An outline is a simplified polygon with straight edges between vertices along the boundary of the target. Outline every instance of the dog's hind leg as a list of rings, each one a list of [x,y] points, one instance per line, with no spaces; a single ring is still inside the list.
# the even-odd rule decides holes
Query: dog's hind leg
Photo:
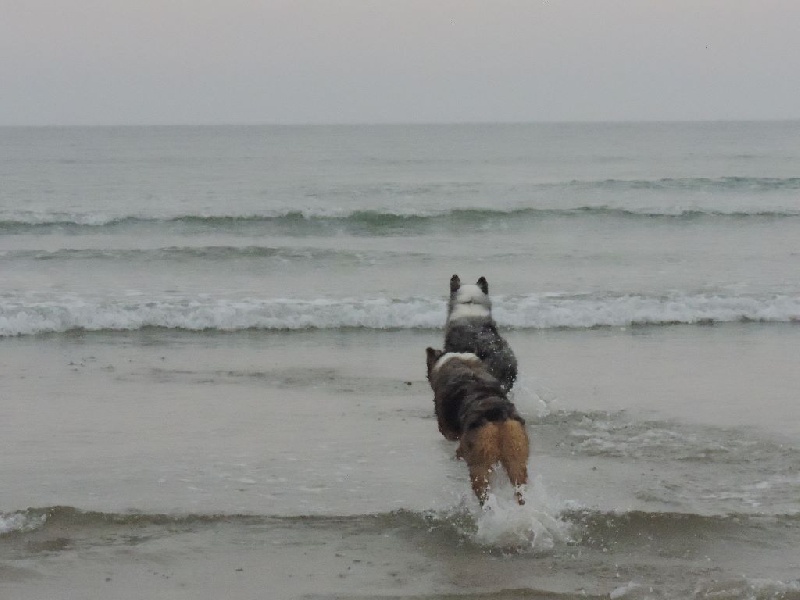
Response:
[[[499,445],[500,431],[497,423],[489,422],[476,429],[470,430],[461,441],[462,453],[468,464],[472,488],[482,507],[488,498],[489,484],[489,478],[495,465],[500,457],[500,449]]]
[[[528,438],[523,424],[515,420],[507,420],[502,425],[503,433],[500,437],[500,461],[507,473],[510,481],[515,489],[515,494],[518,504],[522,505],[526,504],[521,489],[528,481],[527,463],[529,450]]]
[[[482,507],[488,498],[489,484],[489,478],[492,472],[492,465],[481,464],[469,464],[469,471],[472,488]]]
[[[526,465],[517,463],[508,463],[504,462],[503,465],[507,472],[510,481],[514,487],[515,491],[515,497],[519,505],[525,505],[525,500],[522,493],[522,486],[527,484],[528,478]]]

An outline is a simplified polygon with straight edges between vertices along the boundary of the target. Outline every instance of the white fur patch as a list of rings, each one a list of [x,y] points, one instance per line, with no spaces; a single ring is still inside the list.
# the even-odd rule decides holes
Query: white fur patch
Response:
[[[454,320],[466,318],[483,318],[490,317],[491,313],[490,309],[483,305],[479,304],[456,304],[453,309],[449,317],[450,320]]]
[[[480,362],[479,357],[473,353],[446,353],[441,356],[434,365],[431,372],[436,372],[447,362],[452,359],[460,359],[466,361],[472,362],[476,361]]]
[[[481,289],[478,285],[470,284],[460,286],[456,293],[456,304],[467,304],[472,303],[490,306],[490,302],[488,297]]]

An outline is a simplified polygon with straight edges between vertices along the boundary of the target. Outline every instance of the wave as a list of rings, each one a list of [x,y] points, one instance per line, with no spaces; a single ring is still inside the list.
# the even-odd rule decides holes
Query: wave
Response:
[[[205,331],[349,329],[354,328],[381,330],[412,329],[440,329],[445,325],[445,301],[433,298],[375,299],[237,299],[200,296],[160,296],[128,295],[121,297],[86,297],[75,294],[58,296],[32,293],[19,295],[0,293],[0,337],[76,331],[128,331],[152,328]],[[517,297],[495,298],[493,314],[499,326],[514,329],[584,329],[588,328],[743,322],[800,322],[800,297],[791,295],[735,296],[708,294],[674,294],[662,296],[637,295],[578,295],[537,294]]]
[[[490,509],[472,511],[459,507],[443,511],[416,511],[400,509],[389,512],[351,515],[302,515],[290,516],[238,513],[186,513],[108,512],[85,510],[69,506],[34,507],[10,512],[0,512],[0,536],[26,533],[49,529],[61,531],[68,529],[108,528],[167,526],[173,531],[226,524],[311,527],[326,526],[368,531],[398,528],[416,529],[456,536],[470,535],[478,529],[484,514],[510,509],[497,502]],[[800,528],[800,514],[759,515],[734,513],[721,515],[703,515],[691,513],[630,511],[602,511],[579,508],[568,508],[551,517],[577,528],[572,530],[583,543],[590,544],[607,541],[611,537],[641,537],[643,531],[661,532],[676,536],[691,532],[704,531],[709,532],[756,527]],[[521,513],[530,512],[525,508],[514,505],[514,509]]]
[[[514,508],[495,501],[491,510],[472,512],[462,508],[442,512],[399,510],[378,514],[276,516],[252,514],[174,514],[134,512],[116,513],[83,510],[67,506],[33,508],[7,513],[0,513],[0,537],[25,535],[34,532],[56,531],[61,537],[70,530],[76,538],[83,532],[87,535],[95,534],[98,529],[115,531],[120,534],[133,530],[143,537],[146,529],[154,529],[168,534],[211,527],[216,528],[222,525],[285,528],[328,528],[345,530],[353,534],[404,530],[429,533],[451,542],[453,546],[469,543],[486,548],[513,548],[548,552],[557,541],[566,541],[568,524],[545,514],[544,510],[518,506],[510,500]]]
[[[554,411],[539,417],[537,434],[551,453],[565,452],[570,456],[597,457],[639,461],[663,462],[710,463],[717,465],[759,464],[759,475],[765,479],[775,476],[773,483],[795,486],[800,485],[800,474],[792,475],[800,465],[800,448],[784,443],[779,444],[748,435],[743,435],[741,431],[697,425],[689,426],[677,422],[633,419],[624,411],[614,412]]]
[[[244,544],[259,556],[264,554],[263,544],[273,545],[291,533],[291,540],[274,551],[287,553],[287,545],[297,549],[291,556],[303,561],[306,547],[332,539],[348,539],[347,549],[358,548],[360,552],[346,554],[352,565],[365,562],[364,553],[375,547],[369,540],[392,538],[384,544],[402,544],[418,552],[410,570],[402,572],[413,574],[417,562],[436,552],[445,567],[453,563],[460,570],[475,564],[500,571],[534,569],[535,581],[525,578],[498,579],[501,589],[467,589],[459,578],[458,598],[591,598],[634,599],[660,597],[708,597],[722,600],[800,598],[800,583],[785,556],[793,556],[800,530],[799,516],[789,515],[768,518],[735,514],[715,516],[663,512],[570,510],[556,517],[571,528],[571,538],[556,538],[553,550],[537,551],[536,545],[509,546],[497,542],[488,544],[476,535],[481,519],[492,514],[496,507],[476,514],[459,509],[444,512],[399,510],[391,512],[345,516],[305,516],[289,517],[237,514],[167,514],[90,512],[60,505],[0,514],[0,523],[12,518],[33,523],[25,528],[0,531],[0,550],[6,545],[17,559],[30,560],[42,555],[49,559],[66,551],[71,567],[82,568],[73,557],[86,553],[93,561],[103,546],[114,552],[123,547],[125,556],[150,556],[153,545],[171,550],[189,548],[188,553],[197,555],[211,545]],[[765,549],[781,554],[778,564],[757,578],[742,574],[740,557],[755,556],[757,568],[764,564]],[[514,517],[501,526],[513,528],[527,522],[527,508],[516,506],[514,512],[523,516],[516,524]],[[534,557],[535,563],[523,562],[525,555]],[[564,591],[564,580],[574,592]],[[211,538],[191,535],[213,533]],[[151,543],[139,551],[136,546]],[[580,583],[589,583],[588,592]]]
[[[0,535],[21,534],[43,530],[87,529],[101,527],[117,528],[158,526],[170,528],[174,531],[224,524],[262,525],[290,525],[315,527],[326,526],[368,530],[401,527],[409,529],[419,529],[456,532],[464,526],[465,521],[472,521],[465,512],[441,514],[431,512],[417,512],[402,509],[384,513],[345,515],[310,515],[282,516],[236,513],[193,513],[185,514],[149,513],[132,511],[119,513],[85,510],[68,506],[52,506],[39,508],[34,507],[0,514]],[[470,522],[471,527],[475,527],[475,522]]]
[[[657,190],[711,191],[745,191],[766,192],[780,190],[800,190],[800,177],[777,178],[773,177],[750,177],[730,176],[728,177],[708,178],[704,177],[686,178],[664,178],[653,180],[628,180],[610,179],[601,181],[585,183],[577,181],[570,182],[574,185],[587,185],[606,189]]]
[[[319,261],[334,257],[340,260],[349,260],[359,262],[369,262],[373,258],[365,253],[307,247],[292,248],[251,245],[244,246],[216,245],[214,246],[173,246],[161,248],[123,249],[97,248],[79,248],[73,249],[0,251],[0,258],[12,260],[56,261],[61,260],[117,260],[129,262],[139,261],[196,260],[220,261],[242,259],[310,260]],[[402,253],[403,257],[414,256],[414,253]]]
[[[703,515],[694,513],[630,511],[610,512],[578,509],[566,511],[563,517],[577,526],[581,543],[588,545],[605,545],[627,539],[634,540],[644,538],[682,537],[700,532],[721,534],[736,531],[746,531],[752,528],[782,527],[795,529],[800,527],[800,514],[788,514],[764,516],[735,513],[720,515]]]
[[[272,520],[292,520],[294,517],[264,517],[255,515],[235,514],[177,514],[132,512],[114,513],[90,511],[68,506],[52,506],[39,508],[34,507],[7,513],[0,513],[0,535],[15,533],[25,533],[49,528],[58,529],[71,528],[75,529],[105,526],[112,527],[135,526],[158,526],[191,527],[197,525],[230,522],[245,522],[260,523]],[[317,517],[323,520],[328,517]]]
[[[37,234],[63,231],[72,234],[130,231],[160,227],[187,234],[214,232],[247,233],[277,233],[294,236],[335,234],[368,235],[412,235],[426,233],[430,230],[479,231],[491,227],[499,228],[559,219],[590,218],[645,220],[693,221],[704,219],[747,219],[770,220],[800,217],[800,208],[780,206],[769,208],[761,206],[730,208],[665,204],[661,206],[646,205],[642,207],[601,204],[580,204],[570,207],[510,207],[506,209],[460,208],[447,210],[413,209],[406,211],[392,209],[378,210],[294,210],[278,211],[273,214],[138,216],[130,215],[114,216],[98,214],[17,214],[0,216],[0,234]]]

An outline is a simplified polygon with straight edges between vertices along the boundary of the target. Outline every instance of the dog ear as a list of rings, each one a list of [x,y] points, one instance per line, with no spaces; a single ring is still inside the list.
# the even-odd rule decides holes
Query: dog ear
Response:
[[[488,282],[485,277],[482,276],[478,279],[477,284],[478,286],[484,294],[488,294],[489,293]]]
[[[428,360],[437,360],[444,354],[442,350],[435,349],[429,346],[426,350],[426,356]]]
[[[431,347],[427,347],[426,350],[426,355],[427,371],[429,378],[432,369],[438,360],[444,353],[442,350],[438,350]]]
[[[455,274],[451,277],[450,282],[450,289],[451,293],[456,292],[460,287],[460,279],[457,274]]]

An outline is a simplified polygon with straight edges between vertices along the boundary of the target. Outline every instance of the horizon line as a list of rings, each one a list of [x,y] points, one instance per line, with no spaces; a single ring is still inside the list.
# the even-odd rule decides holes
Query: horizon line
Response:
[[[800,117],[770,118],[757,118],[682,119],[583,119],[547,120],[473,120],[451,121],[312,121],[282,122],[278,121],[182,122],[100,123],[48,123],[0,124],[0,128],[125,128],[148,127],[343,127],[456,126],[511,125],[583,125],[667,124],[737,123],[783,123],[800,121]]]

